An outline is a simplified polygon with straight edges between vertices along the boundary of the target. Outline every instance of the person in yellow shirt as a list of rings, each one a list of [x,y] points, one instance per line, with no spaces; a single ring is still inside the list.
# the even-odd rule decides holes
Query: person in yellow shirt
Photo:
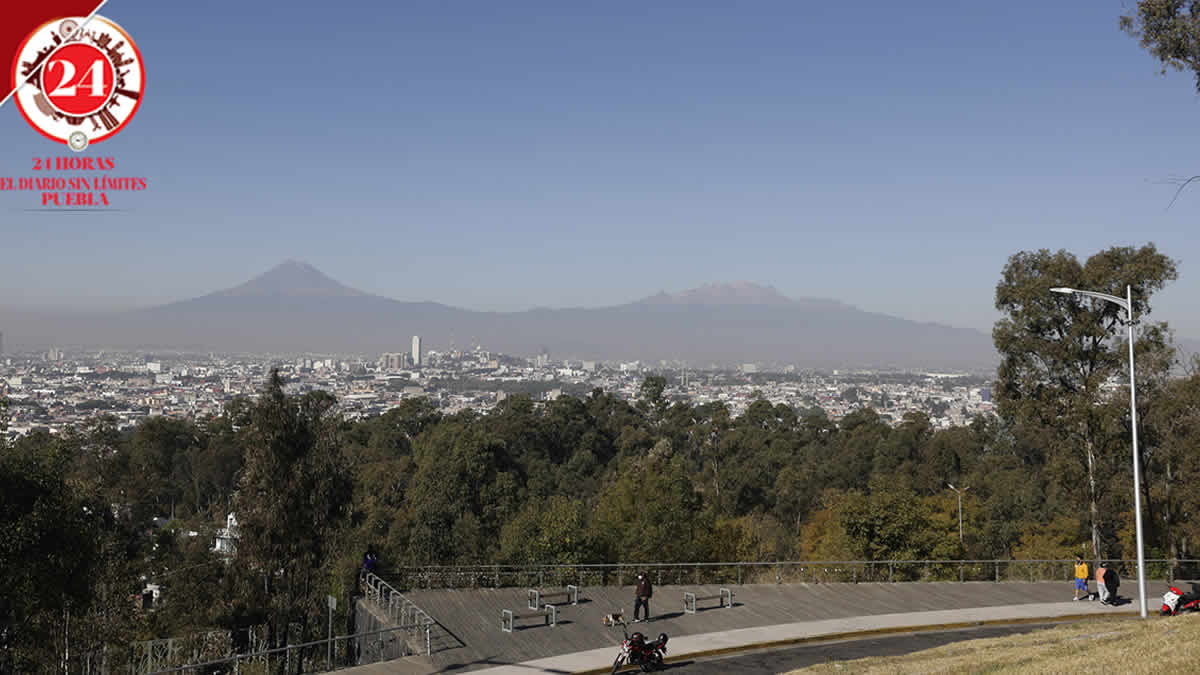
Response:
[[[1076,557],[1074,572],[1075,579],[1074,580],[1074,601],[1080,600],[1080,591],[1084,593],[1084,598],[1090,598],[1091,596],[1088,587],[1089,572],[1088,565],[1082,561],[1081,555]]]

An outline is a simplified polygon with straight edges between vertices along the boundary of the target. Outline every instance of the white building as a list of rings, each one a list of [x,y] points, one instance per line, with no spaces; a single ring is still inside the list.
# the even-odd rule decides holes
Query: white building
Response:
[[[386,372],[393,372],[402,370],[408,366],[408,353],[399,352],[397,353],[386,353],[382,354],[377,364],[380,369]]]
[[[422,366],[421,343],[420,336],[413,336],[412,341],[412,361],[414,366]]]
[[[217,530],[213,551],[226,556],[231,556],[235,553],[236,547],[236,541],[238,537],[237,530],[237,523],[235,514],[231,512],[227,516],[227,523],[225,528],[220,528]]]

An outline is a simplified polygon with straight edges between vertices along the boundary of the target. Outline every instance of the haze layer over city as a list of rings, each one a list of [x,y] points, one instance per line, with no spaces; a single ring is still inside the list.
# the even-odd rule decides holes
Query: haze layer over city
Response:
[[[236,286],[289,259],[305,261],[348,287],[405,302],[435,302],[471,311],[614,307],[654,295],[743,280],[791,298],[819,298],[886,315],[989,333],[996,318],[993,289],[1007,257],[1020,250],[1065,249],[1084,257],[1109,246],[1153,242],[1183,263],[1184,274],[1157,297],[1155,309],[1185,337],[1200,337],[1191,299],[1200,294],[1200,276],[1185,273],[1200,249],[1190,218],[1199,195],[1186,191],[1169,211],[1176,178],[1194,175],[1189,75],[1167,71],[1114,26],[1121,4],[1019,2],[971,7],[949,2],[812,7],[769,0],[739,12],[720,5],[617,3],[600,12],[536,2],[454,9],[356,1],[333,13],[323,3],[295,3],[286,31],[259,31],[278,18],[273,6],[222,1],[188,7],[124,0],[123,21],[152,59],[153,103],[138,111],[136,133],[122,133],[99,146],[121,161],[121,174],[151,176],[152,187],[124,210],[71,215],[13,210],[4,214],[0,307],[100,311],[154,307]],[[2,114],[0,175],[22,174],[46,149],[9,105]],[[275,92],[300,90],[322,81],[324,97],[356,105],[296,106],[280,116]],[[292,67],[289,45],[332,43],[338,56]],[[29,335],[49,343],[87,342],[88,335]],[[23,336],[18,325],[3,328],[14,346]],[[235,89],[237,109],[218,104]],[[220,49],[206,49],[209,35],[220,35]]]

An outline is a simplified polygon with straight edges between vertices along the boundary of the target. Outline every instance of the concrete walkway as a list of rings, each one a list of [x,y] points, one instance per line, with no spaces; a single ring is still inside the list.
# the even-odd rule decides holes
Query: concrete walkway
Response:
[[[813,639],[829,639],[853,633],[900,631],[926,627],[939,627],[1128,613],[1136,604],[1113,608],[1090,602],[1072,602],[1070,583],[969,582],[965,583],[775,584],[734,586],[734,607],[718,608],[715,601],[702,602],[696,615],[682,612],[682,591],[695,591],[698,595],[717,594],[718,587],[658,587],[652,602],[656,620],[635,626],[650,637],[665,631],[670,637],[668,657],[694,656],[763,645],[795,643]],[[500,631],[500,609],[521,610],[525,604],[525,589],[493,589],[416,591],[408,595],[427,610],[459,647],[438,651],[431,657],[415,657],[349,669],[353,675],[421,675],[429,673],[575,673],[610,668],[622,638],[621,630],[602,627],[602,615],[629,609],[632,587],[583,588],[580,605],[561,607],[558,626],[546,626],[536,620],[519,623],[512,634]],[[1148,584],[1150,609],[1157,610],[1160,581]]]
[[[669,660],[698,657],[748,649],[803,643],[809,641],[840,639],[907,631],[949,629],[979,625],[1084,618],[1107,615],[1136,615],[1136,604],[1127,604],[1121,607],[1107,607],[1095,602],[1063,602],[891,614],[775,625],[680,637],[667,643]],[[473,671],[477,675],[533,675],[537,673],[567,674],[608,673],[618,650],[600,649]]]

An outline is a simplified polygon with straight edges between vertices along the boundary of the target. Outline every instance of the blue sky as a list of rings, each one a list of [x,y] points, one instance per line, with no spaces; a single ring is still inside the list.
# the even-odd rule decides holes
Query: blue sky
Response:
[[[1158,75],[1158,64],[1117,28],[1120,0],[986,3],[934,2],[469,2],[205,3],[111,0],[104,11],[137,39],[147,65],[147,97],[131,127],[87,153],[116,156],[120,175],[148,176],[150,191],[118,198],[125,210],[108,213],[29,213],[29,195],[0,194],[0,305],[134,306],[193,296],[242,282],[286,258],[304,259],[346,284],[392,297],[485,309],[606,305],[717,281],[750,280],[795,296],[833,297],[873,311],[988,330],[995,317],[993,291],[1007,257],[1021,249],[1066,248],[1083,258],[1105,247],[1153,242],[1180,262],[1180,280],[1158,297],[1155,314],[1189,337],[1200,337],[1194,298],[1200,295],[1200,240],[1194,233],[1200,188],[1185,194],[1169,212],[1170,178],[1200,173],[1198,101],[1189,74]],[[32,157],[62,152],[30,129],[10,102],[0,109],[0,176],[28,175]]]

